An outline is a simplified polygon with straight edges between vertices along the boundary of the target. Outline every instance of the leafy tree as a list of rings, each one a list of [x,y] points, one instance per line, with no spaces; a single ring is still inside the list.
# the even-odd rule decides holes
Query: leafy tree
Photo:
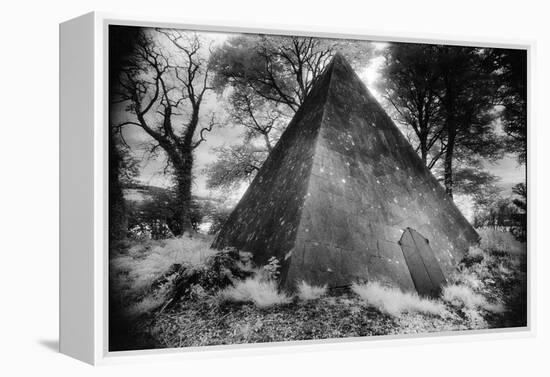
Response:
[[[512,191],[517,197],[513,202],[520,210],[526,212],[527,210],[527,187],[525,183],[520,183],[515,185],[512,189]]]
[[[443,152],[439,152],[430,154],[442,136],[443,131],[439,98],[441,90],[440,73],[438,63],[438,47],[433,45],[421,44],[396,43],[389,46],[384,53],[385,62],[381,72],[381,78],[377,88],[383,93],[384,98],[389,104],[394,119],[412,129],[416,137],[413,143],[417,145],[416,149],[425,165],[430,169],[437,163]]]
[[[508,198],[497,197],[489,206],[482,211],[477,212],[474,221],[474,226],[479,227],[490,227],[494,228],[503,227],[512,227],[514,224],[513,219],[517,211]]]
[[[211,225],[208,231],[209,234],[213,235],[218,233],[227,220],[230,214],[231,214],[231,210],[224,207],[220,207],[210,213]]]
[[[454,46],[438,46],[438,63],[442,83],[442,90],[439,97],[443,118],[444,133],[440,140],[441,149],[444,153],[444,184],[447,194],[452,197],[454,180],[453,171],[453,165],[457,156],[469,161],[479,156],[495,159],[501,156],[501,140],[496,133],[493,123],[495,118],[494,105],[496,95],[493,66],[489,64],[486,51],[477,48]]]
[[[515,232],[516,237],[521,241],[526,241],[527,235],[527,187],[525,183],[519,183],[513,187],[512,191],[516,196],[512,201],[513,205],[517,208],[517,212],[515,216],[515,219],[517,223],[517,228]]]
[[[479,227],[504,227],[511,231],[519,241],[525,241],[527,234],[527,193],[525,183],[519,183],[513,187],[512,191],[515,196],[504,198],[501,195],[500,190],[493,186],[494,190],[489,195],[477,196],[475,208],[474,226]]]
[[[145,237],[155,239],[163,239],[182,233],[181,225],[178,215],[176,197],[174,190],[150,186],[145,186],[138,184],[128,184],[125,189],[131,189],[142,190],[146,192],[145,199],[137,201],[127,201],[128,211],[128,231],[133,235],[139,237]],[[204,216],[209,212],[194,198],[191,203],[190,216],[193,231],[198,230]]]
[[[502,138],[496,133],[495,120],[498,115],[495,107],[499,98],[498,77],[501,73],[499,67],[495,62],[493,50],[469,47],[416,44],[392,44],[387,48],[380,87],[392,109],[394,119],[412,129],[414,137],[413,142],[426,166],[436,172],[441,172],[442,180],[448,195],[452,197],[456,185],[459,191],[468,185],[468,179],[474,178],[473,183],[488,178],[480,163],[481,159],[495,160],[502,156],[503,150]]]
[[[141,29],[135,43],[134,51],[128,58],[121,70],[118,85],[119,91],[113,101],[125,103],[129,118],[117,125],[118,127],[137,126],[149,136],[151,152],[163,151],[167,155],[168,166],[172,172],[175,183],[175,216],[178,226],[172,227],[176,235],[192,229],[192,211],[191,188],[192,184],[193,152],[205,139],[205,133],[211,131],[216,124],[213,114],[205,119],[201,115],[201,107],[207,93],[213,89],[210,83],[210,72],[205,55],[204,42],[196,33],[162,29],[152,30]]]
[[[502,49],[496,49],[492,51],[492,55],[495,59],[494,63],[498,68],[498,78],[499,88],[498,92],[500,104],[503,108],[501,115],[503,129],[509,138],[506,141],[508,151],[517,154],[518,162],[525,163],[527,158],[527,54],[525,50]]]
[[[454,173],[455,189],[457,193],[469,196],[473,199],[475,206],[483,206],[494,200],[500,193],[501,190],[496,185],[498,178],[494,175],[482,169],[480,161],[464,166],[459,166]]]

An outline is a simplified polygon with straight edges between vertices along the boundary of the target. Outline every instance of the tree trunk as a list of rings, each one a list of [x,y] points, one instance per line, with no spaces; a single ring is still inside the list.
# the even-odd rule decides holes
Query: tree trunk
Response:
[[[445,154],[444,165],[444,182],[446,193],[453,199],[453,160],[454,146],[456,134],[454,126],[450,126],[448,132],[447,149]]]
[[[120,172],[121,158],[116,141],[114,136],[112,127],[110,127],[109,132],[109,235],[111,240],[125,239],[128,227],[126,208],[123,195],[123,191],[119,176]]]
[[[176,185],[175,190],[175,199],[174,220],[175,224],[171,227],[172,232],[177,236],[181,236],[184,232],[188,232],[193,229],[191,219],[192,197],[191,193],[192,183],[192,172],[193,160],[192,151],[187,151],[182,157],[182,161],[178,164],[174,164]]]
[[[427,157],[428,153],[427,140],[427,132],[422,131],[418,136],[419,136],[420,149],[422,162],[423,162],[426,167],[427,165]]]
[[[269,153],[271,153],[272,149],[272,147],[271,143],[269,139],[268,133],[263,133],[264,138],[266,147]]]
[[[427,166],[427,151],[425,147],[421,146],[421,158],[423,163]]]

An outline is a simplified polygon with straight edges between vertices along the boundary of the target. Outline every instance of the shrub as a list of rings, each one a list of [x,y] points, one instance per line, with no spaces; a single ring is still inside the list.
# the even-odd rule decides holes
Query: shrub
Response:
[[[275,282],[271,280],[269,281],[263,280],[256,276],[256,277],[237,282],[234,286],[228,287],[218,293],[218,298],[223,301],[238,302],[253,302],[257,307],[264,308],[272,306],[290,303],[292,298],[283,293],[280,293]]]
[[[321,286],[323,287],[309,285],[306,281],[302,281],[298,286],[298,296],[300,300],[307,301],[314,300],[318,299],[326,294],[328,290],[327,285]]]
[[[470,267],[475,264],[482,262],[486,256],[486,254],[483,250],[478,247],[474,246],[472,246],[464,256],[461,262],[466,267]]]
[[[480,248],[475,246],[471,246],[468,250],[467,255],[472,258],[477,258],[481,260],[482,259],[485,257],[485,252],[484,250]]]
[[[378,282],[369,282],[366,284],[360,284],[354,283],[351,290],[360,297],[368,305],[376,308],[382,312],[394,316],[398,316],[405,312],[414,313],[414,312],[441,316],[445,316],[447,312],[443,304],[434,300],[419,297],[417,294],[413,293],[404,292],[396,288],[383,286]]]
[[[489,327],[488,323],[478,310],[474,309],[463,309],[464,314],[467,321],[467,325],[468,329],[485,329]]]
[[[474,290],[479,290],[484,288],[485,284],[478,275],[474,273],[467,269],[454,275],[449,279],[451,283],[459,285],[464,285]]]
[[[513,255],[521,255],[526,253],[526,245],[516,239],[512,233],[501,231],[494,229],[485,228],[477,230],[481,238],[480,243],[480,247],[485,250],[493,252],[502,252]]]
[[[238,251],[234,248],[226,248],[207,258],[205,262],[198,266],[180,265],[176,264],[167,272],[171,281],[170,288],[165,295],[166,301],[167,302],[165,308],[169,309],[175,305],[184,297],[193,300],[203,300],[213,293],[228,286],[233,285],[235,280],[248,278],[253,275],[253,271],[246,268],[240,261]],[[163,276],[153,283],[151,287],[154,288],[159,284],[163,284],[167,277]]]
[[[281,266],[279,260],[275,257],[274,256],[269,258],[268,263],[264,266],[262,267],[262,271],[265,275],[268,280],[272,280],[275,281],[278,279],[280,272],[280,268]]]
[[[499,313],[504,311],[504,308],[502,304],[491,304],[481,295],[476,293],[469,287],[465,285],[460,285],[452,284],[444,287],[442,294],[442,299],[454,307],[464,308],[468,310],[481,309],[492,312]]]

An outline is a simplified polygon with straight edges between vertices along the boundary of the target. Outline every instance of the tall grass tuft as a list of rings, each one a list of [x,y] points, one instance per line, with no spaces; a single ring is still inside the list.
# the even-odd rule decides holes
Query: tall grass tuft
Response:
[[[317,286],[313,286],[302,280],[298,285],[298,298],[303,301],[308,301],[315,300],[320,298],[326,294],[328,290],[327,285],[321,286],[323,287]]]
[[[501,304],[490,304],[485,297],[474,292],[470,287],[463,285],[452,284],[445,287],[444,288],[441,295],[442,299],[454,307],[463,308],[470,310],[482,309],[490,312],[499,313],[504,312],[504,306]]]
[[[378,282],[369,282],[365,284],[358,284],[356,283],[352,285],[352,291],[360,297],[366,304],[392,316],[398,316],[404,313],[420,313],[434,315],[443,317],[448,313],[444,305],[440,302],[433,300],[419,297],[417,294],[413,293],[404,292],[399,289],[390,287],[383,286]]]
[[[258,276],[256,276],[245,280],[237,282],[235,286],[227,287],[218,293],[218,298],[223,302],[251,302],[260,308],[265,308],[290,303],[293,299],[286,294],[278,292],[276,281],[262,279]]]

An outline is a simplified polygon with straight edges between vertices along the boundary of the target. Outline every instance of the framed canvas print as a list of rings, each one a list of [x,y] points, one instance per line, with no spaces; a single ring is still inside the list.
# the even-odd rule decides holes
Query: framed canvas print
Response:
[[[421,37],[368,35],[355,31],[243,27],[239,25],[207,25],[127,18],[93,13],[61,24],[61,270],[60,351],[91,363],[171,353],[181,355],[220,349],[229,352],[269,352],[275,348],[361,344],[371,340],[404,341],[427,336],[472,335],[494,336],[504,332],[530,333],[530,254],[528,250],[528,151],[530,44],[493,41],[428,40]]]

